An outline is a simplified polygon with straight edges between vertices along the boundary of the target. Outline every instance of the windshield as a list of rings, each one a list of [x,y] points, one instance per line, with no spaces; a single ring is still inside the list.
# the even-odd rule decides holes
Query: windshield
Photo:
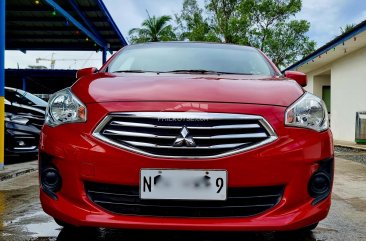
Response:
[[[186,71],[198,72],[202,72],[206,71],[229,74],[259,75],[273,75],[274,71],[270,66],[268,62],[256,49],[252,48],[238,46],[214,44],[202,44],[176,43],[174,44],[149,44],[133,46],[125,49],[115,57],[108,67],[108,72],[164,72],[173,72],[178,73]]]
[[[29,93],[19,89],[5,89],[5,97],[9,102],[14,103],[32,106],[46,106],[47,104],[47,102]]]

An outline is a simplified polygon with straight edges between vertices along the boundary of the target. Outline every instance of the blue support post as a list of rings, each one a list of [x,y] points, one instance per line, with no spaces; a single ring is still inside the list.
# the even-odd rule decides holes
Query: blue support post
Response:
[[[26,80],[27,80],[26,77],[23,77],[22,80],[22,90],[25,91],[26,91],[26,83],[27,85]]]
[[[4,167],[4,137],[5,131],[4,124],[5,126],[5,121],[4,117],[5,113],[4,96],[5,92],[5,70],[4,72],[5,66],[5,12],[5,0],[1,0],[0,3],[0,169],[1,171]]]
[[[103,65],[106,63],[107,59],[107,50],[108,49],[104,48],[103,49],[102,56],[103,54],[102,59]]]
[[[119,30],[119,29],[115,23],[113,19],[109,13],[109,12],[104,4],[102,0],[96,0],[96,1],[101,9],[102,9],[107,17],[107,18],[109,22],[115,30],[118,35],[124,46],[128,45],[127,41],[125,39]]]

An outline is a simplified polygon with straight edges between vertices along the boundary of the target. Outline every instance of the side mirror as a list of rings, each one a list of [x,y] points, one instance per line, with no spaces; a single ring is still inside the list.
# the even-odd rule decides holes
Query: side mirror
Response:
[[[78,70],[76,74],[76,78],[78,79],[84,76],[90,75],[95,73],[99,70],[98,69],[93,67],[91,68],[86,68]]]
[[[285,77],[291,79],[295,80],[299,85],[303,87],[307,86],[307,78],[306,74],[302,73],[303,72],[291,71],[286,71],[285,73]]]

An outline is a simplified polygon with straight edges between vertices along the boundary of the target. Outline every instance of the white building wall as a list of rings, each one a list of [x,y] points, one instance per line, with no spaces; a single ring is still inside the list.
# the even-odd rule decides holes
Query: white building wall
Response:
[[[319,97],[320,98],[322,98],[322,94],[323,86],[330,86],[331,82],[330,77],[330,75],[322,75],[320,76],[314,76],[313,87],[313,94]]]
[[[307,86],[303,88],[308,92],[313,93],[314,93],[313,85],[314,85],[313,83],[314,79],[314,75],[312,74],[307,73]]]
[[[334,62],[331,66],[331,108],[332,110],[331,123],[334,139],[348,141],[354,141],[355,135],[355,116],[357,111],[366,111],[366,48],[363,48]]]
[[[330,82],[329,78],[327,79],[326,75],[330,76],[329,72],[330,72],[331,65],[326,65],[313,71],[309,72],[306,73],[308,81],[308,83],[306,87],[304,88],[305,90],[318,96],[321,98],[321,89],[320,91],[315,88],[320,88],[324,85],[328,85]],[[323,83],[315,83],[315,81],[319,81],[319,80]],[[318,94],[320,93],[320,97]]]

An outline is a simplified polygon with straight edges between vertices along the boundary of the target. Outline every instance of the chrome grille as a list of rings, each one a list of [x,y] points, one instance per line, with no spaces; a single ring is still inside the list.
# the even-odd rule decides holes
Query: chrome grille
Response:
[[[139,190],[138,186],[113,185],[104,183],[96,183],[86,182],[85,187],[87,195],[92,202],[108,211],[119,214],[130,215],[168,217],[193,217],[197,218],[218,217],[246,217],[260,214],[274,207],[281,201],[285,187],[281,186],[240,187],[228,188],[227,200],[223,201],[209,201],[169,200],[143,200],[139,198]]]
[[[224,156],[255,148],[262,145],[269,143],[277,139],[277,136],[271,127],[261,116],[234,114],[190,112],[132,112],[130,113],[115,113],[108,116],[98,125],[93,134],[96,137],[106,142],[125,149],[149,156],[172,158],[212,158]]]

